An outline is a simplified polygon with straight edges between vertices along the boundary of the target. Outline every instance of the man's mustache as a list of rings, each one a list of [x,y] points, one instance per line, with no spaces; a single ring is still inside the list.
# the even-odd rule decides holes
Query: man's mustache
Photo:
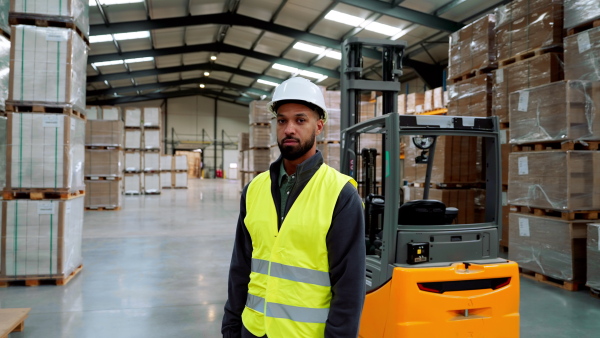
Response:
[[[300,140],[296,138],[289,136],[291,137],[285,137],[279,142],[282,144],[287,140],[293,140],[299,143],[300,143]]]

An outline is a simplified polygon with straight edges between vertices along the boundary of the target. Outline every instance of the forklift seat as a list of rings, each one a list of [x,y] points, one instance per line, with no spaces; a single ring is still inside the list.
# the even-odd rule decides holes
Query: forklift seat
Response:
[[[440,225],[451,224],[454,218],[451,219],[449,224],[446,215],[446,206],[443,202],[436,200],[415,200],[413,201],[409,201],[400,206],[398,213],[398,221],[399,225]],[[457,214],[456,208],[449,208],[450,214]]]

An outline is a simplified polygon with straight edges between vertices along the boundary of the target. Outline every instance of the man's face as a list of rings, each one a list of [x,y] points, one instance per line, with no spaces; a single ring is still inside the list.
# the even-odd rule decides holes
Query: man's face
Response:
[[[312,152],[306,156],[315,146],[316,135],[320,134],[323,128],[323,122],[319,117],[318,113],[312,110],[305,105],[293,103],[288,103],[279,107],[277,111],[277,135],[278,145],[283,158],[287,160],[292,161],[302,158],[303,160],[311,156]]]

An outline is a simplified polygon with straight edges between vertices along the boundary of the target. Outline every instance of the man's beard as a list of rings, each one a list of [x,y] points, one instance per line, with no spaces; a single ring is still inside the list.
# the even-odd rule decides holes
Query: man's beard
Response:
[[[292,137],[286,137],[277,143],[283,158],[289,161],[293,161],[301,157],[306,154],[310,150],[311,150],[314,144],[315,140],[316,133],[314,130],[311,137],[306,141],[308,142],[302,143],[298,138]],[[298,146],[282,146],[283,142],[288,139],[292,139],[298,141]]]

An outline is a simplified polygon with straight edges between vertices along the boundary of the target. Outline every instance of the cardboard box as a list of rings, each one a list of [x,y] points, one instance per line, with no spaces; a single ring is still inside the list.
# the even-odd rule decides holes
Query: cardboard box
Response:
[[[446,107],[446,104],[444,100],[444,94],[443,87],[438,87],[433,90],[433,104],[432,108],[435,110],[438,109],[442,109]]]
[[[339,143],[321,143],[317,145],[317,150],[321,151],[324,161],[324,163],[335,169],[339,171],[340,169],[340,152],[341,152]]]
[[[249,148],[269,148],[271,141],[271,129],[270,125],[250,125],[249,130]]]
[[[188,170],[188,159],[186,155],[175,155],[177,156],[173,156],[174,160],[174,170]]]
[[[249,108],[249,124],[264,123],[270,123],[271,119],[273,116],[267,109],[267,105],[270,101],[251,101]]]
[[[238,150],[242,151],[247,150],[249,150],[249,133],[240,133],[238,136]]]
[[[144,149],[156,149],[160,150],[161,148],[161,131],[157,129],[144,129],[143,132],[143,139]]]
[[[3,0],[1,1],[0,2],[0,29],[5,32],[10,32],[9,15],[10,6],[10,2],[7,0]]]
[[[510,228],[509,215],[511,211],[511,207],[506,203],[508,203],[507,198],[507,191],[502,191],[502,206],[501,208],[502,226],[500,242],[500,245],[509,248],[510,244],[509,236]]]
[[[447,183],[474,183],[481,182],[481,165],[478,154],[477,147],[478,145],[477,138],[464,136],[442,136],[437,138],[431,178],[431,182],[436,184]],[[407,138],[405,149],[404,172],[404,180],[413,183],[425,183],[427,164],[420,164],[416,163],[416,157],[422,155],[422,150],[416,147],[411,139]]]
[[[600,290],[600,223],[595,223],[593,224],[588,224],[587,233],[587,279],[586,286],[587,286],[597,291]]]
[[[7,120],[5,116],[0,116],[0,190],[4,188],[6,184],[6,165],[7,135]]]
[[[85,157],[84,143],[85,123],[82,119],[65,115],[29,113],[7,113],[8,121],[7,125],[8,139],[6,163],[8,162],[6,187],[11,189],[32,188],[42,188],[65,189],[76,191],[84,189],[84,178],[83,165]]]
[[[169,171],[173,169],[174,167],[174,163],[173,165],[174,159],[172,155],[161,155],[160,158],[160,170],[163,171]]]
[[[425,94],[423,93],[411,93],[406,96],[406,107],[407,105],[406,112],[408,114],[413,114],[417,113],[417,106],[423,105],[424,103],[424,98]]]
[[[404,115],[407,113],[406,110],[407,109],[406,102],[406,94],[399,94],[398,97],[398,112],[400,115]]]
[[[137,107],[127,107],[126,106],[124,116],[125,114],[125,127],[132,128],[141,128],[142,126],[142,109]]]
[[[163,171],[160,173],[160,177],[161,187],[164,188],[171,188],[173,185],[173,174],[175,174],[171,171]]]
[[[559,218],[539,217],[527,214],[511,213],[509,217],[510,226],[509,238],[510,242],[509,259],[517,262],[519,267],[539,273],[549,277],[565,281],[572,281],[583,282],[586,278],[586,245],[587,221],[564,221]]]
[[[140,173],[125,173],[124,176],[124,193],[127,194],[141,194],[142,190],[141,183],[142,174]]]
[[[596,27],[564,38],[564,71],[566,80],[577,80],[600,81],[600,72],[598,71],[600,62],[600,27]],[[597,9],[600,11],[600,4]]]
[[[600,83],[595,83],[579,81],[562,81],[510,93],[510,116],[511,136],[510,143],[515,144],[544,141],[589,140],[600,140],[600,119],[591,118],[600,107]]]
[[[143,187],[145,195],[146,194],[154,194],[161,193],[161,189],[162,187],[160,179],[160,173],[156,172],[158,173],[144,173],[143,177],[144,179],[144,183]]]
[[[121,180],[85,180],[86,187],[85,202],[85,207],[91,209],[96,209],[100,208],[109,209],[113,209],[120,208],[122,204],[122,191],[123,185]]]
[[[600,210],[600,152],[594,151],[539,151],[535,152],[514,152],[509,155],[509,189],[508,194],[509,204],[539,208],[570,211],[575,210]]]
[[[509,142],[510,138],[510,134],[509,129],[500,130],[501,153],[501,157],[502,183],[504,185],[508,185],[508,171],[509,155],[512,151],[512,147]]]
[[[276,145],[270,147],[270,163],[274,162],[280,157],[281,153],[279,147]],[[243,154],[242,152],[239,154]],[[242,159],[241,159],[242,161],[244,160]]]
[[[80,36],[72,29],[52,27],[41,27],[22,25],[12,26],[12,39],[10,67],[9,103],[16,105],[37,105],[53,107],[69,107],[80,112],[85,112],[86,92],[86,74],[88,47]]]
[[[120,107],[108,106],[103,106],[101,107],[102,111],[102,114],[101,119],[106,120],[122,120],[122,112]]]
[[[97,179],[99,177],[123,177],[124,161],[123,151],[115,149],[110,150],[102,149],[85,149],[85,168],[84,172],[86,177],[93,177],[93,179]]]
[[[173,186],[176,187],[183,188],[187,188],[188,186],[188,177],[187,173],[180,173],[177,172],[173,173]]]
[[[484,117],[491,116],[492,110],[492,98],[493,76],[490,74],[482,74],[448,86],[449,99],[448,106],[448,115],[455,116],[471,116]]]
[[[538,86],[561,80],[563,79],[561,56],[557,53],[549,53],[524,60],[494,71],[494,81],[492,103],[492,110],[493,114],[499,117],[500,122],[508,122],[509,118],[508,114],[509,110],[509,94],[516,91]]]
[[[340,109],[332,108],[328,110],[328,118],[321,133],[317,137],[317,141],[335,141],[339,142],[341,137],[341,130],[340,132],[341,124],[341,113]]]
[[[600,3],[596,0],[564,0],[564,28],[570,28],[596,20],[600,18]]]
[[[160,165],[161,163],[161,158],[160,153],[156,152],[144,152],[142,154],[143,170],[147,172],[148,171],[160,171],[161,169]]]
[[[341,92],[339,91],[326,91],[324,96],[325,100],[326,106],[329,109],[340,109],[341,107]]]
[[[265,171],[269,169],[270,161],[270,149],[269,148],[265,149],[252,149],[248,151],[248,171],[261,171],[259,172]]]
[[[156,107],[144,107],[143,110],[143,120],[142,118],[143,123],[142,123],[144,127],[160,127],[162,118],[161,117],[161,109]]]
[[[457,218],[453,224],[468,224],[484,222],[485,218],[485,204],[483,203],[485,199],[485,190],[479,189],[436,189],[432,188],[429,192],[429,199],[441,201],[448,207],[456,207],[459,211]],[[424,188],[420,187],[412,187],[403,190],[409,191],[409,196],[405,196],[405,201],[419,200],[423,199]]]
[[[42,278],[47,277],[66,277],[82,264],[82,235],[84,204],[84,196],[67,200],[14,200],[2,202],[1,240],[0,265],[0,281],[18,280],[30,277]]]
[[[121,148],[124,146],[124,125],[122,121],[112,120],[88,120],[86,124],[85,141],[85,145],[88,146],[116,147]]]
[[[86,117],[88,121],[93,120],[101,120],[102,118],[102,108],[99,106],[86,106],[86,108],[84,114]]]
[[[496,9],[496,16],[497,20],[496,27],[497,59],[501,61],[522,53],[534,50],[543,47],[558,47],[562,46],[563,31],[563,12],[562,1],[545,0],[547,1],[534,0],[528,1],[520,1],[500,7]]]
[[[38,19],[45,19],[54,21],[71,22],[75,23],[76,25],[87,38],[89,35],[89,0],[10,0],[10,13],[13,17]]]
[[[495,14],[489,14],[464,27],[460,31],[453,33],[450,37],[449,59],[448,70],[448,78],[453,79],[462,75],[471,73],[475,70],[490,69],[495,69],[497,66],[496,54],[495,33],[494,29],[496,22]]]
[[[5,111],[5,103],[8,98],[10,71],[9,72],[10,64],[10,56],[11,44],[10,40],[5,37],[0,35],[0,111]],[[1,21],[1,14],[0,19]]]
[[[128,149],[138,149],[136,150],[142,149],[142,131],[139,129],[126,129],[125,132],[125,148]]]
[[[139,151],[126,151],[124,155],[124,169],[125,171],[136,172],[142,171],[142,153]]]

